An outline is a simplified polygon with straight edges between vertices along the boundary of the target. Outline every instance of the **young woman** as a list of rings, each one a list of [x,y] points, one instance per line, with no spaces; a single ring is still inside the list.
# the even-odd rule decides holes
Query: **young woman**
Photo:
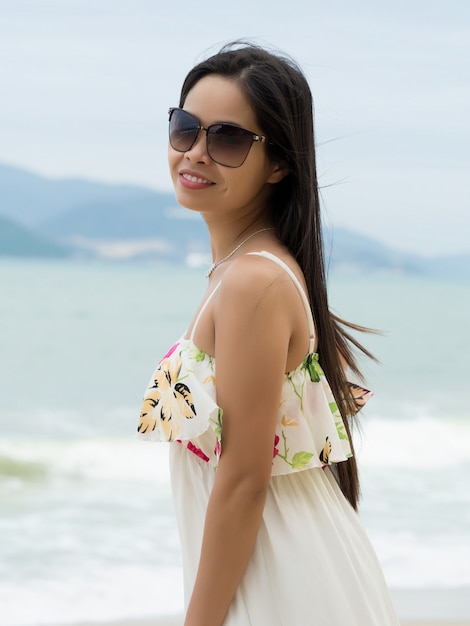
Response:
[[[344,369],[357,370],[350,347],[351,339],[328,309],[315,159],[311,92],[304,76],[292,61],[248,44],[229,46],[191,70],[183,84],[179,106],[169,110],[169,164],[178,203],[202,214],[209,231],[213,258],[207,290],[185,336],[162,358],[146,392],[139,425],[141,437],[172,442],[170,455],[172,486],[182,545],[187,607],[184,626],[299,626],[307,625],[352,626],[388,626],[398,624],[377,559],[357,515],[358,479],[348,421],[370,394],[348,385]]]

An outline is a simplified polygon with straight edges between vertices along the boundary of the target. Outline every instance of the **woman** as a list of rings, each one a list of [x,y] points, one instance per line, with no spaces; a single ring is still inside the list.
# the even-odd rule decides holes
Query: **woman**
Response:
[[[315,160],[311,93],[305,78],[293,62],[254,46],[242,44],[227,47],[190,71],[182,87],[179,108],[170,109],[169,164],[177,199],[182,206],[201,213],[208,227],[214,262],[208,272],[208,287],[185,337],[169,350],[154,373],[144,400],[138,432],[147,439],[172,441],[170,456],[172,486],[182,545],[186,601],[185,626],[294,626],[308,624],[386,626],[398,623],[377,560],[357,516],[358,482],[348,420],[369,395],[366,389],[355,401],[343,372],[346,366],[357,371],[347,334],[328,310]]]

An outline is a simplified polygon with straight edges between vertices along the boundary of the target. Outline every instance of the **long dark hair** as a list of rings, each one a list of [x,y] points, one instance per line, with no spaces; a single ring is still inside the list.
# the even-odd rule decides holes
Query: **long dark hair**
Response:
[[[276,234],[297,261],[304,274],[319,340],[318,349],[321,364],[343,417],[352,446],[350,423],[357,409],[347,386],[342,360],[356,373],[360,375],[351,344],[371,356],[343,327],[365,331],[362,327],[342,321],[330,312],[328,303],[319,194],[316,167],[313,116],[313,102],[308,82],[299,67],[289,58],[249,43],[236,42],[225,46],[216,54],[198,64],[188,74],[181,89],[180,104],[182,108],[190,90],[204,76],[214,74],[235,80],[250,103],[262,132],[268,137],[267,152],[271,159],[286,162],[289,173],[276,185],[271,198],[272,219]],[[337,474],[341,489],[353,507],[357,508],[359,493],[359,481],[356,461],[354,455],[348,461],[337,464]]]

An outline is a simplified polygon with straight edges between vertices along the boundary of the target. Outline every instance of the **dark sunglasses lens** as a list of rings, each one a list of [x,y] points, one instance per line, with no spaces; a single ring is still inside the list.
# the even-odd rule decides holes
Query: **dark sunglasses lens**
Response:
[[[227,124],[214,124],[209,129],[207,135],[207,148],[209,156],[218,163],[230,167],[238,167],[243,164],[250,150],[253,140],[251,133],[241,128]]]
[[[199,128],[197,120],[193,116],[182,110],[178,109],[174,109],[170,114],[169,129],[169,137],[170,145],[176,150],[182,152],[188,151],[192,146],[197,136]]]

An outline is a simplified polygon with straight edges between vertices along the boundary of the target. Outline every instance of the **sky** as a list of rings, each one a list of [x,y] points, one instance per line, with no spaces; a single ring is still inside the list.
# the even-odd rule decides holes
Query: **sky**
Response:
[[[0,161],[50,177],[84,178],[108,182],[129,182],[164,191],[172,190],[167,167],[167,108],[177,104],[180,86],[188,70],[197,62],[232,39],[244,38],[287,53],[302,66],[314,95],[319,174],[327,226],[346,227],[375,238],[396,249],[431,256],[470,253],[469,169],[470,155],[470,3],[466,0],[347,0],[291,0],[282,3],[275,0],[215,0],[164,2],[157,0],[0,0]]]

